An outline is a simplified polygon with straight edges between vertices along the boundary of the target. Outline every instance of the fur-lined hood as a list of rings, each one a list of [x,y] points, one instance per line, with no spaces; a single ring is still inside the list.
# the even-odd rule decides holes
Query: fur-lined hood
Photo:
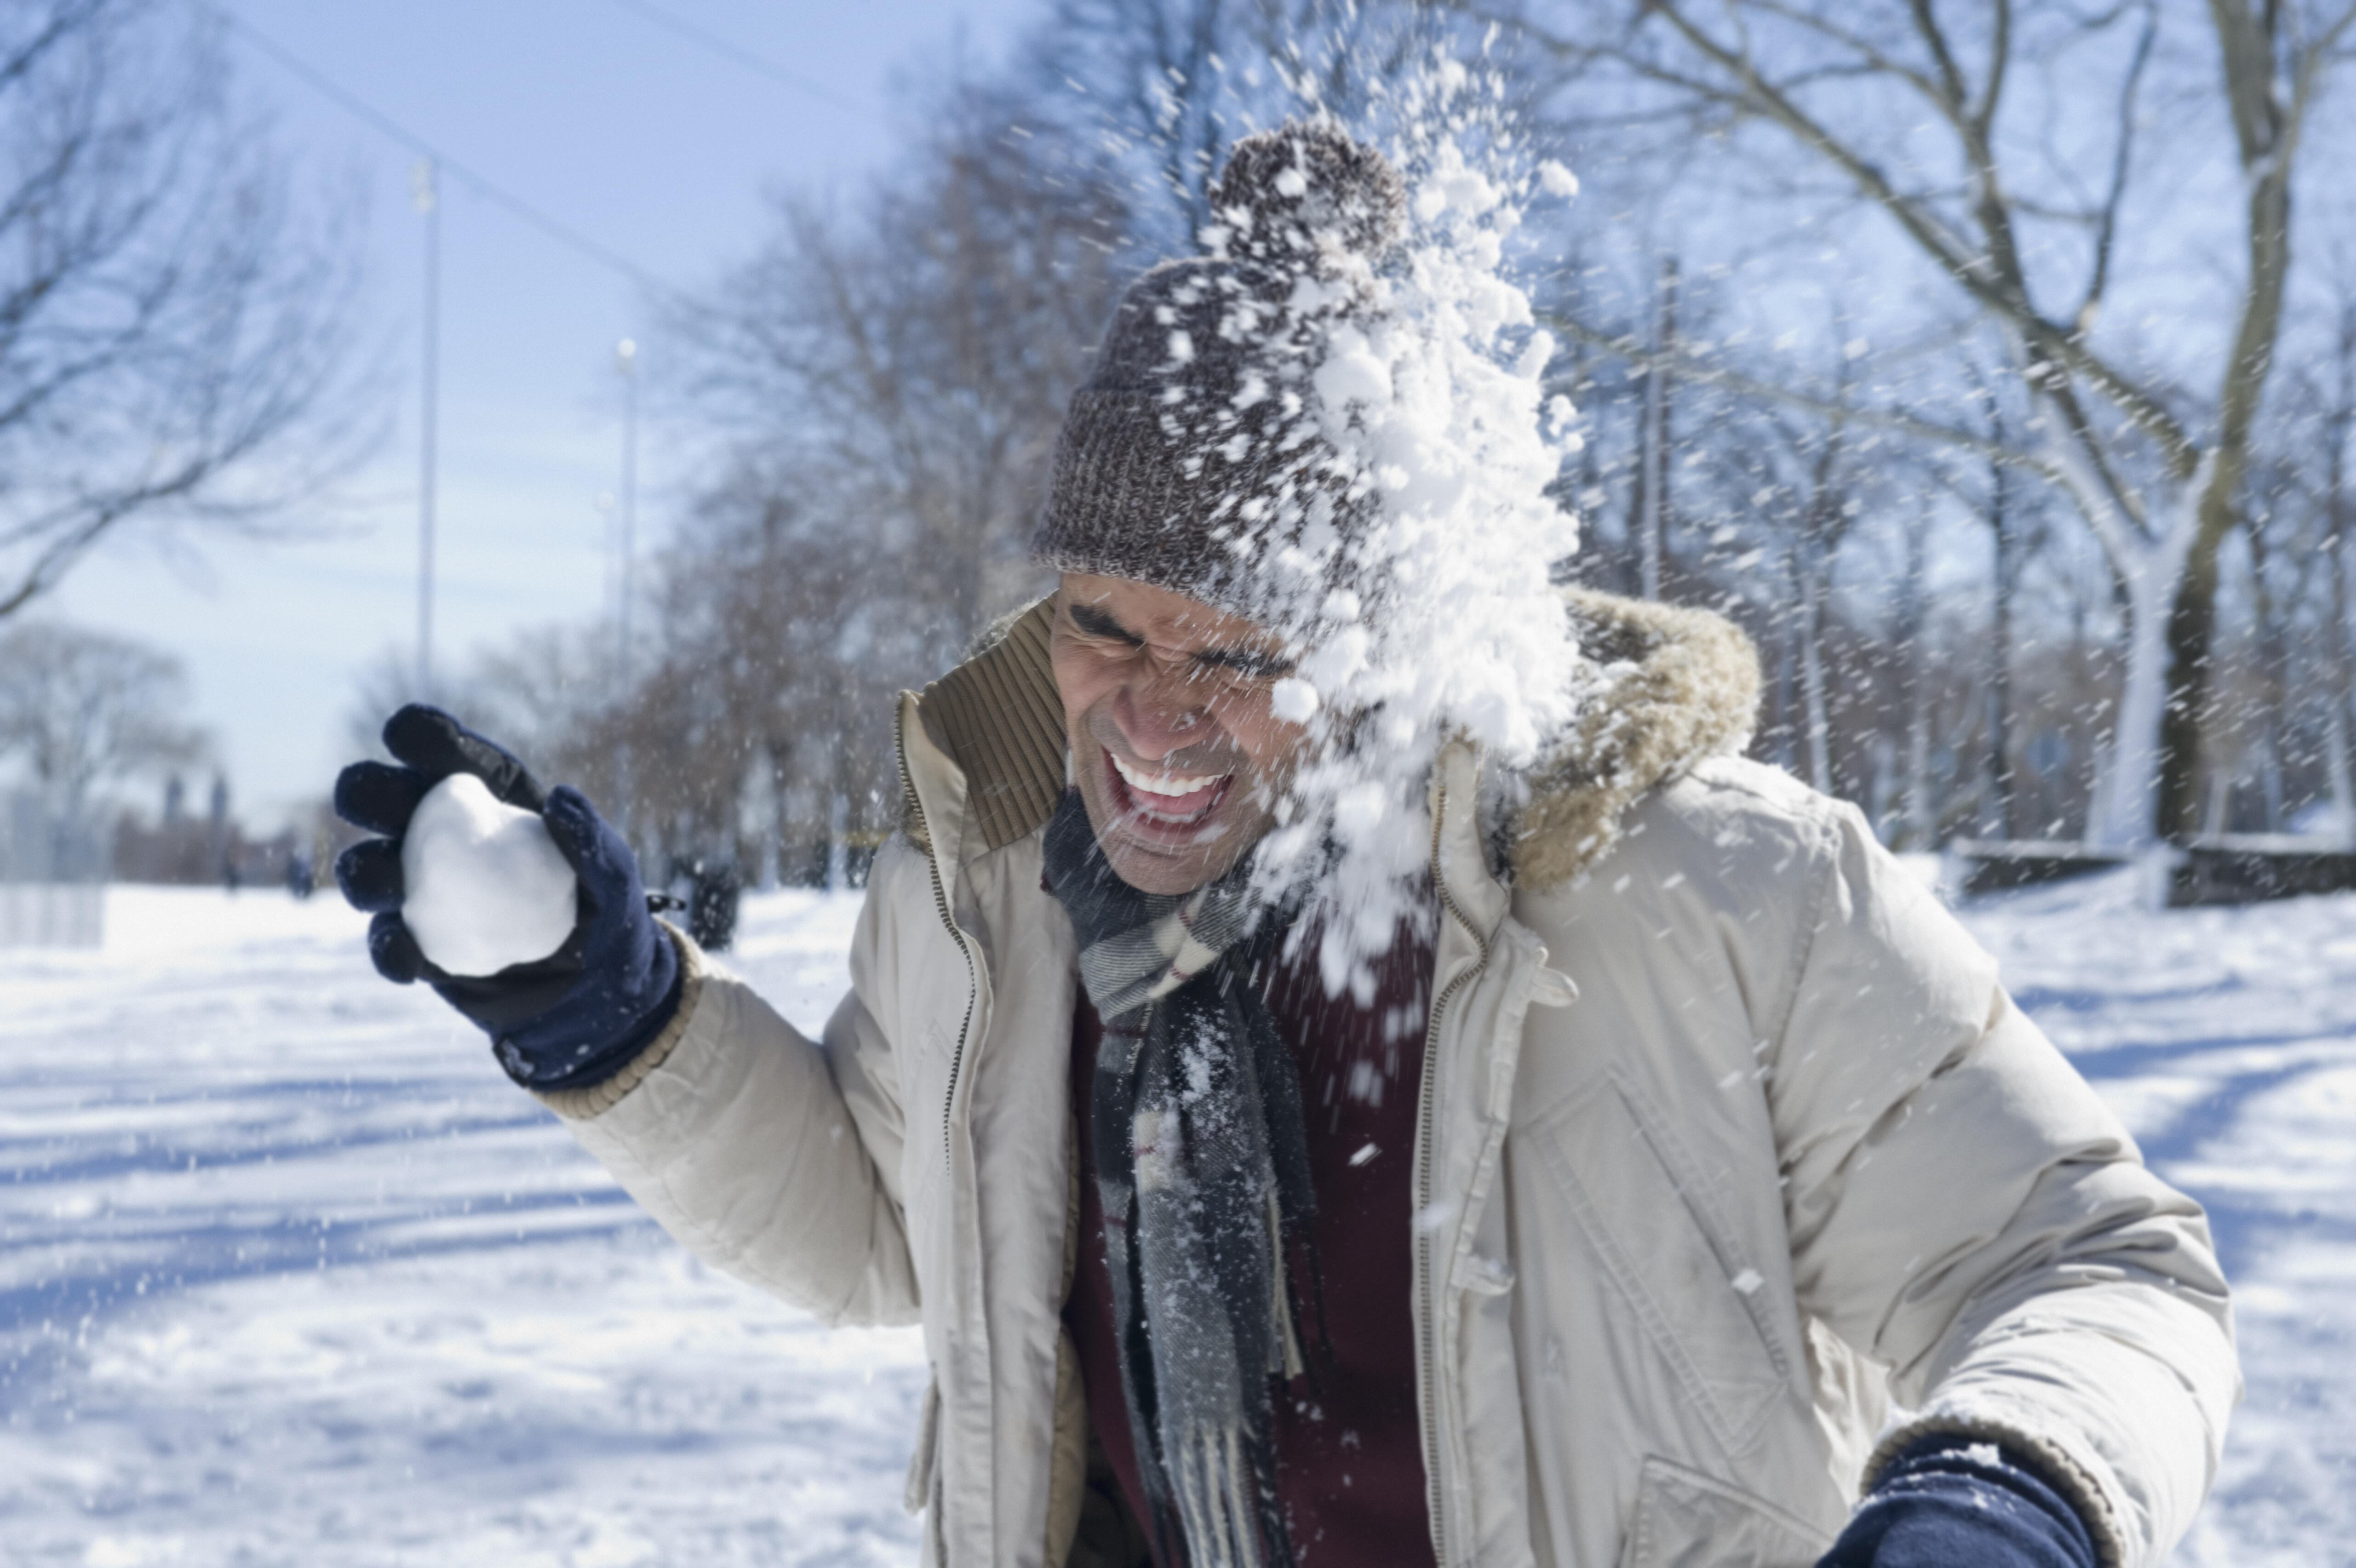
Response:
[[[1518,880],[1541,891],[1569,880],[1609,852],[1628,808],[1644,795],[1710,755],[1740,752],[1750,741],[1760,690],[1760,670],[1754,649],[1739,627],[1713,613],[1580,590],[1566,591],[1581,650],[1598,669],[1599,688],[1572,729],[1526,775],[1525,803],[1511,833],[1510,859]]]
[[[1710,755],[1741,751],[1751,732],[1760,684],[1757,658],[1747,636],[1719,615],[1580,590],[1564,592],[1582,650],[1598,668],[1598,688],[1571,731],[1519,780],[1522,803],[1504,835],[1514,877],[1538,891],[1567,882],[1609,852],[1628,808],[1644,794]],[[978,653],[921,693],[918,709],[928,732],[966,773],[973,825],[989,848],[1028,836],[1051,814],[1066,776],[1064,725],[1048,658],[1052,596],[1001,622]],[[921,840],[922,822],[911,807],[907,830]]]

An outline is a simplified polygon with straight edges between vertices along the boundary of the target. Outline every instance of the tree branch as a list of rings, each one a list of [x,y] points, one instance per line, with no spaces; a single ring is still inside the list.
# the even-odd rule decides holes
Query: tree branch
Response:
[[[1769,403],[1799,409],[1819,417],[1882,429],[2058,478],[2048,459],[1995,443],[1974,432],[1891,410],[1865,407],[1808,392],[1787,383],[1760,379],[1687,353],[1655,354],[1630,337],[1596,328],[1563,312],[1537,312],[1539,322],[1567,337],[1603,348],[1639,370],[1665,369],[1676,379],[1715,386],[1738,395]]]
[[[2081,335],[2042,317],[2030,301],[2003,211],[2003,197],[1987,149],[1966,147],[1984,186],[1980,208],[1984,228],[1991,224],[1988,253],[1976,253],[1949,229],[1894,187],[1889,176],[1764,78],[1753,64],[1695,24],[1673,0],[1647,0],[1646,15],[1661,16],[1693,49],[1740,83],[1740,95],[1714,89],[1719,98],[1737,97],[1838,168],[1974,298],[2013,327],[2040,358],[2052,360],[2097,389],[2135,424],[2160,445],[2171,474],[2183,478],[2198,460],[2197,444],[2165,404],[2094,352]],[[1624,49],[1616,56],[1644,69]]]
[[[2009,68],[2012,12],[2010,0],[1994,0],[1989,65],[1980,101],[1970,112],[1970,119],[1982,143],[1989,141]]]
[[[2092,276],[2076,317],[2081,333],[2090,330],[2105,292],[2118,216],[2129,177],[2135,133],[2134,119],[2140,82],[2153,49],[2158,27],[2157,7],[2146,5],[2145,22],[2119,101],[2115,147],[2109,189],[2100,211]]]
[[[1943,97],[1951,115],[1960,121],[1966,113],[1967,87],[1928,0],[1909,0],[1909,8],[1918,33],[1930,49],[1940,74]]]

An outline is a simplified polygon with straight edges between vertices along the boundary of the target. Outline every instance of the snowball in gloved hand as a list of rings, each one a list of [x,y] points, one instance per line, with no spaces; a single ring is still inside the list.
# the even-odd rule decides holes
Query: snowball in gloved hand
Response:
[[[497,801],[479,776],[460,772],[445,778],[424,795],[407,825],[401,849],[404,894],[400,914],[429,961],[453,976],[482,976],[551,955],[569,938],[576,921],[576,877],[538,814]]]

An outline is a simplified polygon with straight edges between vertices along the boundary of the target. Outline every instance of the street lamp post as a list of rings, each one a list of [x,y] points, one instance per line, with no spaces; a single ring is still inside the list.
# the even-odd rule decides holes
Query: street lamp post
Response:
[[[412,202],[424,219],[423,320],[423,325],[422,411],[417,618],[417,684],[420,699],[431,700],[433,688],[433,638],[436,487],[436,443],[438,411],[438,315],[439,214],[436,165],[427,156],[413,164],[411,173]]]
[[[635,592],[635,525],[637,464],[637,344],[626,337],[616,345],[616,362],[624,391],[624,432],[619,519],[619,601],[617,608],[616,700],[626,704],[631,682],[633,601]],[[625,727],[616,758],[619,784],[618,824],[626,838],[632,836],[635,825],[633,762],[627,731]]]
[[[637,347],[633,339],[624,338],[616,345],[616,358],[624,390],[624,431],[620,503],[620,550],[617,667],[626,688],[629,678],[634,590],[637,404],[636,369]]]

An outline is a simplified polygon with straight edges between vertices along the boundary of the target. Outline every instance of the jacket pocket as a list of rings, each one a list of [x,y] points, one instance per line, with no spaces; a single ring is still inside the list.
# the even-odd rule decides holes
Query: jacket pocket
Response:
[[[1531,1128],[1526,1140],[1536,1146],[1615,1288],[1709,1429],[1731,1456],[1747,1450],[1779,1402],[1791,1397],[1789,1360],[1772,1341],[1753,1300],[1764,1281],[1740,1243],[1716,1216],[1706,1177],[1659,1118],[1619,1081],[1605,1078]]]
[[[1811,1568],[1833,1541],[1810,1524],[1736,1487],[1656,1456],[1644,1461],[1636,1505],[1618,1568]]]

